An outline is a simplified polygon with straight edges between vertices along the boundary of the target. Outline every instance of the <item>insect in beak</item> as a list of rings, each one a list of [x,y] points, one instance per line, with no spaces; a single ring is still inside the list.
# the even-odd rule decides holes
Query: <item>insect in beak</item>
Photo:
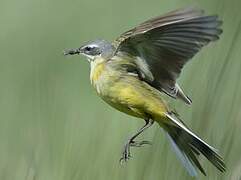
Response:
[[[72,49],[64,50],[64,54],[65,56],[69,55],[73,55],[80,54],[82,53],[81,48],[74,48],[76,49]]]

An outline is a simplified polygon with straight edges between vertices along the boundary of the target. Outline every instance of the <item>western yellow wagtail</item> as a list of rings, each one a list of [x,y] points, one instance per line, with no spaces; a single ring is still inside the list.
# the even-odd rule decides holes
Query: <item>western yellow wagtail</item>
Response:
[[[147,129],[155,122],[156,122],[164,129],[173,148],[190,175],[195,177],[197,174],[196,169],[198,168],[205,176],[206,174],[197,157],[202,154],[218,169],[223,173],[225,170],[225,165],[221,157],[214,148],[209,145],[192,132],[179,118],[176,112],[164,101],[163,97],[168,95],[173,98],[180,99],[186,103],[191,105],[191,100],[184,93],[176,81],[180,74],[183,66],[204,46],[210,42],[217,40],[222,32],[220,28],[222,23],[217,16],[206,16],[202,10],[192,8],[187,8],[170,12],[162,16],[151,19],[124,33],[112,43],[102,40],[96,40],[88,43],[76,49],[72,49],[65,51],[64,55],[69,55],[80,54],[86,56],[91,65],[90,79],[91,83],[94,87],[101,98],[110,105],[120,111],[145,120],[145,125],[136,132],[126,143],[122,154],[121,161],[127,161],[130,157],[130,147],[139,147],[145,144],[149,144],[148,140],[139,142],[135,140],[137,136]]]

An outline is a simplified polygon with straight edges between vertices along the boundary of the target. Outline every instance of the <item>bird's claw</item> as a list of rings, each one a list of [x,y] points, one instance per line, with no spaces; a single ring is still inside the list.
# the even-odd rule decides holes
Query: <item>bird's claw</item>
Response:
[[[139,141],[141,142],[133,141],[129,141],[125,144],[124,149],[122,153],[122,158],[121,156],[120,161],[121,165],[123,162],[127,162],[131,157],[130,151],[130,147],[143,147],[145,145],[149,145],[153,144],[149,141]]]
[[[151,145],[153,144],[149,141],[145,141],[135,142],[134,140],[134,142],[130,144],[130,146],[135,147],[143,147],[145,145]]]
[[[122,153],[122,157],[120,159],[120,163],[123,164],[121,163],[126,162],[131,158],[130,151],[131,141],[130,143],[129,141],[125,144],[124,149]]]

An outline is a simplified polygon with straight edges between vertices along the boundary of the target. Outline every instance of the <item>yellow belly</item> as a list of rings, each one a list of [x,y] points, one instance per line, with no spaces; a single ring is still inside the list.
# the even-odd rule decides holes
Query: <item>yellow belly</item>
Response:
[[[147,86],[149,86],[149,85],[139,80],[134,77],[127,77],[125,78],[129,80],[121,79],[123,80],[116,83],[110,88],[109,97],[107,97],[107,99],[111,100],[113,106],[122,111],[126,113],[137,117],[144,118],[150,118],[157,119],[162,116],[167,112],[167,108],[165,104],[160,97],[160,94],[153,89]]]

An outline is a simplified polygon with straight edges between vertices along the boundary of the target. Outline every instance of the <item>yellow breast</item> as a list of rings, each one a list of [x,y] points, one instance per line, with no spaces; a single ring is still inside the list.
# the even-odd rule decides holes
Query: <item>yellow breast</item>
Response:
[[[99,58],[93,61],[91,61],[91,68],[90,79],[92,85],[93,83],[93,85],[98,81],[102,74],[105,70],[105,60],[103,58]]]

